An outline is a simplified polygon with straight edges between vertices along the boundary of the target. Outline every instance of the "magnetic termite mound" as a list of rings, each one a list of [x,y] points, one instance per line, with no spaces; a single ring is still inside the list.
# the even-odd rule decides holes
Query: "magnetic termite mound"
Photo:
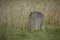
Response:
[[[34,11],[30,13],[29,18],[29,25],[30,29],[35,30],[42,29],[42,27],[44,19],[44,15],[40,12],[36,11]]]

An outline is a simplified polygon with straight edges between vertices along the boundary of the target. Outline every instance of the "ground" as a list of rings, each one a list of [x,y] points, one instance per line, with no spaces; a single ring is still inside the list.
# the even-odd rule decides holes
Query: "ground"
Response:
[[[60,40],[60,27],[55,26],[45,25],[44,28],[45,26],[45,30],[33,31],[31,32],[27,29],[22,31],[16,30],[17,29],[13,27],[5,28],[7,27],[3,28],[5,27],[0,27],[0,40]]]

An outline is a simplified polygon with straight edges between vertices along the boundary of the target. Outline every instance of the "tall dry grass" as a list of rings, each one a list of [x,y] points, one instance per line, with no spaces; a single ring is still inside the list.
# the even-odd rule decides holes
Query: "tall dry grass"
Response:
[[[28,19],[30,12],[35,10],[40,12],[43,13],[43,14],[45,18],[45,23],[48,23],[52,25],[57,25],[58,26],[59,25],[60,27],[60,19],[59,14],[60,16],[60,10],[59,12],[60,8],[59,9],[60,5],[58,4],[60,4],[58,0],[57,1],[55,0],[49,0],[51,1],[47,0],[0,0],[0,26],[15,26],[19,27],[17,26],[22,27],[29,25],[26,23],[28,23]]]

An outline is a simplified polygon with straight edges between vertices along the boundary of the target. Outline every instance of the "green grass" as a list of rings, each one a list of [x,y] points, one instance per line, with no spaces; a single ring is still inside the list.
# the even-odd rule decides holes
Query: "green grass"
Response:
[[[12,27],[14,26],[10,27],[5,27],[7,26],[0,27],[0,40],[60,40],[60,27],[54,26],[45,25],[44,28],[45,26],[45,30],[40,31],[42,30],[36,31],[32,31],[31,33],[28,29],[24,30],[21,31],[19,27]]]

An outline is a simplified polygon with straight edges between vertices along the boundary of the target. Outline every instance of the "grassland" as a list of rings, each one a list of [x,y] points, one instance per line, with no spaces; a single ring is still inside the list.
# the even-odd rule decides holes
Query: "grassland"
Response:
[[[60,10],[59,12],[60,8],[59,10],[60,6],[60,1],[58,0],[49,0],[51,1],[47,0],[43,1],[45,0],[33,0],[35,1],[31,0],[26,1],[28,0],[23,1],[25,0],[0,0],[0,40],[60,40],[60,27],[57,26],[60,26]],[[45,23],[53,25],[58,25],[56,26],[45,25],[44,27],[46,28],[43,30],[35,31],[29,32],[31,31],[27,29],[29,28],[26,28],[22,27],[25,29],[21,29],[22,26],[28,25],[27,22],[29,15],[31,11],[35,11],[34,10],[38,11],[42,13],[43,13],[44,17],[45,17],[45,21],[48,21]],[[12,26],[11,27],[11,25],[12,25]]]
[[[0,40],[60,40],[60,27],[53,26],[45,25],[44,28],[45,26],[45,30],[34,31],[30,32],[28,29],[22,30],[18,30],[21,28],[17,27],[19,28],[15,27],[11,26],[12,27],[4,27],[6,26],[0,27]]]

